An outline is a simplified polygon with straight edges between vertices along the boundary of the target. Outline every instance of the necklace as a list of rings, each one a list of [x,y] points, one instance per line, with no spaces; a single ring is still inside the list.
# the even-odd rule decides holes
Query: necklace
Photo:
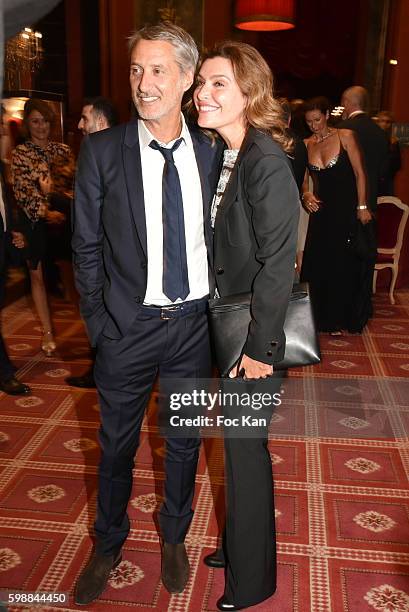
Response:
[[[315,139],[317,143],[321,143],[333,134],[333,130],[328,130],[328,132],[327,134],[320,137],[317,137],[319,136],[315,134]]]

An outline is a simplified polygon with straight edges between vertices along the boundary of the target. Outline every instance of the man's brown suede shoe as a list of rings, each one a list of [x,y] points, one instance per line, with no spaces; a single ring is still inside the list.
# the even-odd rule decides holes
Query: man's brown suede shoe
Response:
[[[115,568],[122,560],[121,551],[117,555],[105,556],[100,555],[94,552],[90,560],[78,579],[75,590],[75,604],[80,605],[86,605],[99,597],[106,587],[111,570]]]
[[[184,543],[172,544],[163,542],[162,553],[162,567],[161,576],[163,584],[169,593],[181,593],[184,589],[188,581],[190,568],[185,546]]]

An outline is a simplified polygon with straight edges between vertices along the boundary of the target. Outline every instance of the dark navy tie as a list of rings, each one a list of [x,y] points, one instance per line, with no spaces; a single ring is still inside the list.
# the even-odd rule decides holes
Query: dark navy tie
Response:
[[[184,301],[190,292],[189,286],[184,219],[182,194],[178,171],[174,162],[173,153],[179,146],[184,139],[180,138],[169,148],[162,147],[154,139],[148,146],[159,151],[165,159],[162,181],[162,211],[163,233],[163,293],[173,302],[180,297]]]

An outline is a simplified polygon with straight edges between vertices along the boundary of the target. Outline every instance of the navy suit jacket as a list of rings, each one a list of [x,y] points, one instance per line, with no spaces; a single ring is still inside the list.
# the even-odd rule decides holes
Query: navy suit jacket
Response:
[[[136,315],[135,303],[143,303],[147,284],[147,239],[142,175],[137,119],[128,123],[92,134],[83,140],[78,161],[73,216],[73,232],[74,267],[82,315],[86,323],[91,344],[95,346],[102,329],[108,337],[119,338],[126,334]],[[209,222],[209,208],[218,178],[218,161],[221,153],[220,146],[211,144],[210,140],[199,130],[190,129],[201,181],[206,245],[208,253],[209,271],[212,270],[212,237]]]

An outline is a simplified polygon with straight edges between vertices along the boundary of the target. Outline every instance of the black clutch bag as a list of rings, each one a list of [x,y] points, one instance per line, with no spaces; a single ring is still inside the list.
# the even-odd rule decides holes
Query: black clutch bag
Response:
[[[240,358],[248,333],[248,329],[251,318],[250,310],[251,292],[209,300],[210,325],[215,352],[216,362],[222,377],[227,376],[230,370]],[[274,370],[315,364],[320,362],[321,358],[319,345],[307,283],[294,284],[285,320],[284,329],[286,339],[285,354],[282,361],[274,363]]]
[[[358,259],[365,260],[375,260],[377,256],[377,240],[375,222],[373,221],[363,225],[357,218],[354,222],[352,229],[347,239],[347,244],[350,250]]]

